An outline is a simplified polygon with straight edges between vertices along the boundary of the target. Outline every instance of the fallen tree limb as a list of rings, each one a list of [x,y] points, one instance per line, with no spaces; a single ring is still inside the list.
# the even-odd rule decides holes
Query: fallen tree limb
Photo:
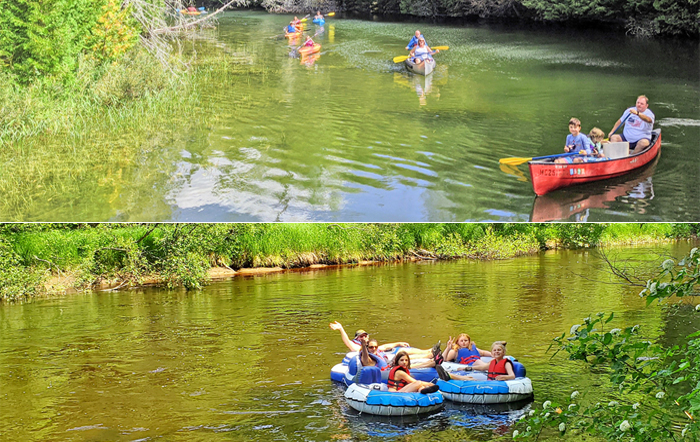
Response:
[[[224,10],[234,3],[241,3],[240,0],[231,0],[223,6],[214,12],[210,14],[206,14],[206,16],[200,19],[190,22],[184,23],[179,25],[157,29],[150,31],[153,34],[158,34],[174,32],[192,27],[211,18]]]

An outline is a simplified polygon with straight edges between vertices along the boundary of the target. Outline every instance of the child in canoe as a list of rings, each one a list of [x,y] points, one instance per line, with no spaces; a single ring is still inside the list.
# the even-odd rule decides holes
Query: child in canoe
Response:
[[[569,127],[570,135],[567,135],[564,151],[567,153],[574,152],[582,156],[589,155],[593,155],[592,143],[587,136],[581,133],[581,123],[579,119],[575,118],[571,118],[569,122]],[[579,163],[584,162],[584,158],[577,156],[568,156],[570,157],[557,158],[554,163]]]

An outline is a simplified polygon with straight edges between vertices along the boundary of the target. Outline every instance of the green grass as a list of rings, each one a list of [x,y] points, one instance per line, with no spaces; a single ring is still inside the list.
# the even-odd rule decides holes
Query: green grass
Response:
[[[430,223],[414,224],[285,224],[163,224],[159,225],[115,224],[37,224],[0,225],[0,244],[8,255],[0,272],[0,295],[9,298],[42,292],[36,279],[51,272],[72,272],[77,275],[78,282],[87,285],[100,278],[113,278],[132,281],[136,285],[146,275],[154,275],[171,286],[182,285],[189,288],[199,288],[207,281],[207,271],[211,266],[248,267],[301,267],[313,264],[340,264],[371,260],[381,261],[411,259],[418,255],[447,259],[465,257],[480,259],[501,259],[539,252],[546,243],[575,249],[581,245],[615,245],[660,242],[697,235],[699,224],[608,224],[586,225],[514,224],[483,224],[463,225]]]

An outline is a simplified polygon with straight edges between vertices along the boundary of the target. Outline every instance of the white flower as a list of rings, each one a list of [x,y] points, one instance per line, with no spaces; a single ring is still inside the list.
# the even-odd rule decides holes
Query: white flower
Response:
[[[656,396],[657,399],[661,399],[665,396],[665,392],[661,391],[657,393]]]
[[[527,432],[530,432],[531,430],[531,426],[528,426],[526,429]]]
[[[559,424],[559,430],[560,432],[564,432],[566,428],[566,426],[564,422],[563,422]]]
[[[636,410],[637,410],[640,405],[639,403],[636,403],[632,405],[633,409]]]
[[[577,404],[570,404],[568,407],[569,410],[571,410],[576,407],[577,407]]]
[[[621,332],[621,329],[617,328],[615,328],[611,330],[610,331],[611,334],[616,336],[617,335]]]
[[[630,429],[631,425],[630,424],[627,420],[624,420],[620,425],[620,427],[619,427],[622,432],[624,432]]]
[[[614,407],[618,405],[619,405],[619,403],[615,401],[610,401],[612,402],[609,402],[608,406],[610,407]]]
[[[550,416],[550,414],[548,411],[544,416],[545,420],[546,419]]]
[[[667,271],[672,269],[673,268],[675,263],[674,260],[670,259],[666,259],[662,264],[662,268]]]
[[[535,410],[530,410],[529,415],[530,417],[534,416],[535,412]]]
[[[527,416],[526,415],[522,415],[518,420],[522,420],[526,419]]]
[[[571,398],[572,400],[576,398],[579,394],[579,392],[577,391],[575,391],[571,393]]]
[[[591,319],[590,317],[586,317],[585,319],[584,317],[584,322],[586,323],[590,323]]]
[[[514,439],[518,436],[519,432],[520,431],[516,430],[513,433],[512,438],[513,436],[513,440]]]
[[[681,435],[682,437],[683,438],[684,438],[686,433],[688,429],[688,425],[686,425],[682,431]]]
[[[581,325],[580,324],[576,324],[571,327],[570,332],[571,335],[575,334],[575,333]]]
[[[700,304],[696,305],[695,309],[696,311],[700,311]]]
[[[548,408],[551,404],[551,401],[548,400],[543,403],[543,409],[544,409]]]

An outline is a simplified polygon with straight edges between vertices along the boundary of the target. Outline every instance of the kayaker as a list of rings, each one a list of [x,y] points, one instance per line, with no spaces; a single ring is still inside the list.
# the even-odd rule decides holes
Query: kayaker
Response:
[[[284,27],[285,34],[286,33],[290,34],[292,33],[296,33],[297,31],[296,26],[295,28],[293,21],[292,23],[291,20],[289,25]]]
[[[312,37],[307,35],[306,38],[306,39],[303,45],[305,47],[313,47],[315,43],[314,42],[312,39]]]
[[[427,394],[438,391],[438,386],[432,383],[417,380],[410,376],[410,357],[403,349],[396,354],[393,365],[390,372],[387,384],[390,391],[403,392],[418,392]]]
[[[405,49],[410,51],[410,50],[414,48],[418,43],[418,39],[423,36],[419,30],[416,30],[414,35],[409,42],[409,43]]]
[[[637,99],[635,107],[630,108],[625,111],[609,133],[610,142],[629,142],[630,154],[634,150],[640,151],[650,145],[655,116],[652,111],[648,108],[648,98],[644,95],[640,95]],[[622,135],[618,135],[614,134],[622,123],[624,121],[625,126]]]
[[[324,16],[319,12],[321,11],[317,11],[317,13],[314,17],[314,20],[323,20],[324,18]]]
[[[439,52],[439,50],[433,51],[428,47],[425,40],[422,34],[418,39],[418,44],[410,51],[410,56],[415,64],[419,64],[427,60],[432,60],[432,55]]]

